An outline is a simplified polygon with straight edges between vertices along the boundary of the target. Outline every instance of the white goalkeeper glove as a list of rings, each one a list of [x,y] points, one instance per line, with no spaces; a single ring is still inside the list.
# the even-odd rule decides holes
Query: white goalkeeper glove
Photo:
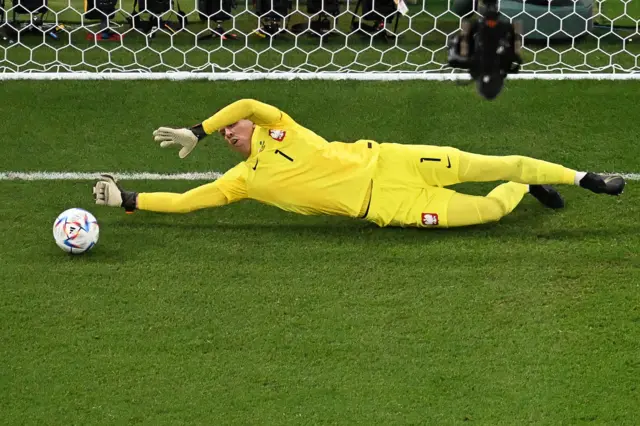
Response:
[[[195,148],[199,140],[198,136],[190,129],[184,128],[176,129],[165,127],[161,127],[153,132],[154,140],[159,143],[162,148],[170,147],[176,145],[180,146],[179,157],[183,160]]]
[[[112,176],[107,174],[103,174],[93,187],[93,194],[96,204],[114,207],[123,207],[128,212],[133,212],[137,206],[137,193],[124,191],[122,189],[118,184],[116,179]]]

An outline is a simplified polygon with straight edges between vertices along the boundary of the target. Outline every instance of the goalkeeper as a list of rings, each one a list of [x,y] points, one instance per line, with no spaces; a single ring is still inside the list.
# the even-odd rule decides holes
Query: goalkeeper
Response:
[[[125,191],[111,175],[103,175],[92,190],[97,204],[124,208],[128,213],[137,210],[171,213],[185,213],[201,209],[222,206],[245,199],[252,199],[289,211],[305,215],[339,215],[366,220],[381,226],[424,227],[434,228],[455,227],[496,222],[514,210],[527,193],[549,208],[563,208],[563,198],[550,184],[577,185],[594,192],[615,195],[622,193],[625,183],[621,176],[605,176],[573,170],[557,164],[522,156],[489,156],[470,153],[450,147],[380,143],[370,140],[359,140],[352,143],[330,142],[296,122],[284,112],[273,106],[249,99],[243,99],[226,106],[209,118],[190,128],[159,127],[153,134],[160,147],[179,147],[179,157],[184,158],[208,135],[219,132],[232,149],[240,153],[245,159],[216,180],[182,193]],[[506,180],[485,196],[466,195],[445,187],[462,182],[482,182]]]

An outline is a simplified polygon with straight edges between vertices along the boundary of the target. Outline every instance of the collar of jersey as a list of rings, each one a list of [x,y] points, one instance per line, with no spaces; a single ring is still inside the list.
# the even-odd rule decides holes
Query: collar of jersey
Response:
[[[256,126],[252,135],[251,142],[251,151],[250,156],[246,159],[247,162],[255,158],[259,153],[259,145],[255,142],[259,139],[257,134],[262,129],[258,126]]]

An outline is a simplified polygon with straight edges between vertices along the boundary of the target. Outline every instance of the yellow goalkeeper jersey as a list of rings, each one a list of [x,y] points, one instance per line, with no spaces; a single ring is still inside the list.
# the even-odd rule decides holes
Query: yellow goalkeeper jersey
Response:
[[[285,113],[274,107],[254,100],[240,100],[224,108],[203,123],[204,131],[209,134],[246,117],[256,124],[252,139],[251,155],[247,160],[235,166],[212,184],[224,194],[228,203],[249,198],[292,212],[309,215],[324,214],[361,217],[366,211],[370,195],[372,179],[380,148],[377,142],[366,140],[360,140],[354,143],[330,142],[296,122]]]

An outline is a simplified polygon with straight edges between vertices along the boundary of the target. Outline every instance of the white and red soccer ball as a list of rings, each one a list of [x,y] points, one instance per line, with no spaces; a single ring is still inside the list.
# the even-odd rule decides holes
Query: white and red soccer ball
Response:
[[[99,237],[99,225],[95,217],[89,212],[83,209],[77,208],[71,208],[61,213],[54,222],[53,227],[53,235],[56,243],[63,251],[73,254],[81,254],[86,252],[93,248],[97,242]]]

